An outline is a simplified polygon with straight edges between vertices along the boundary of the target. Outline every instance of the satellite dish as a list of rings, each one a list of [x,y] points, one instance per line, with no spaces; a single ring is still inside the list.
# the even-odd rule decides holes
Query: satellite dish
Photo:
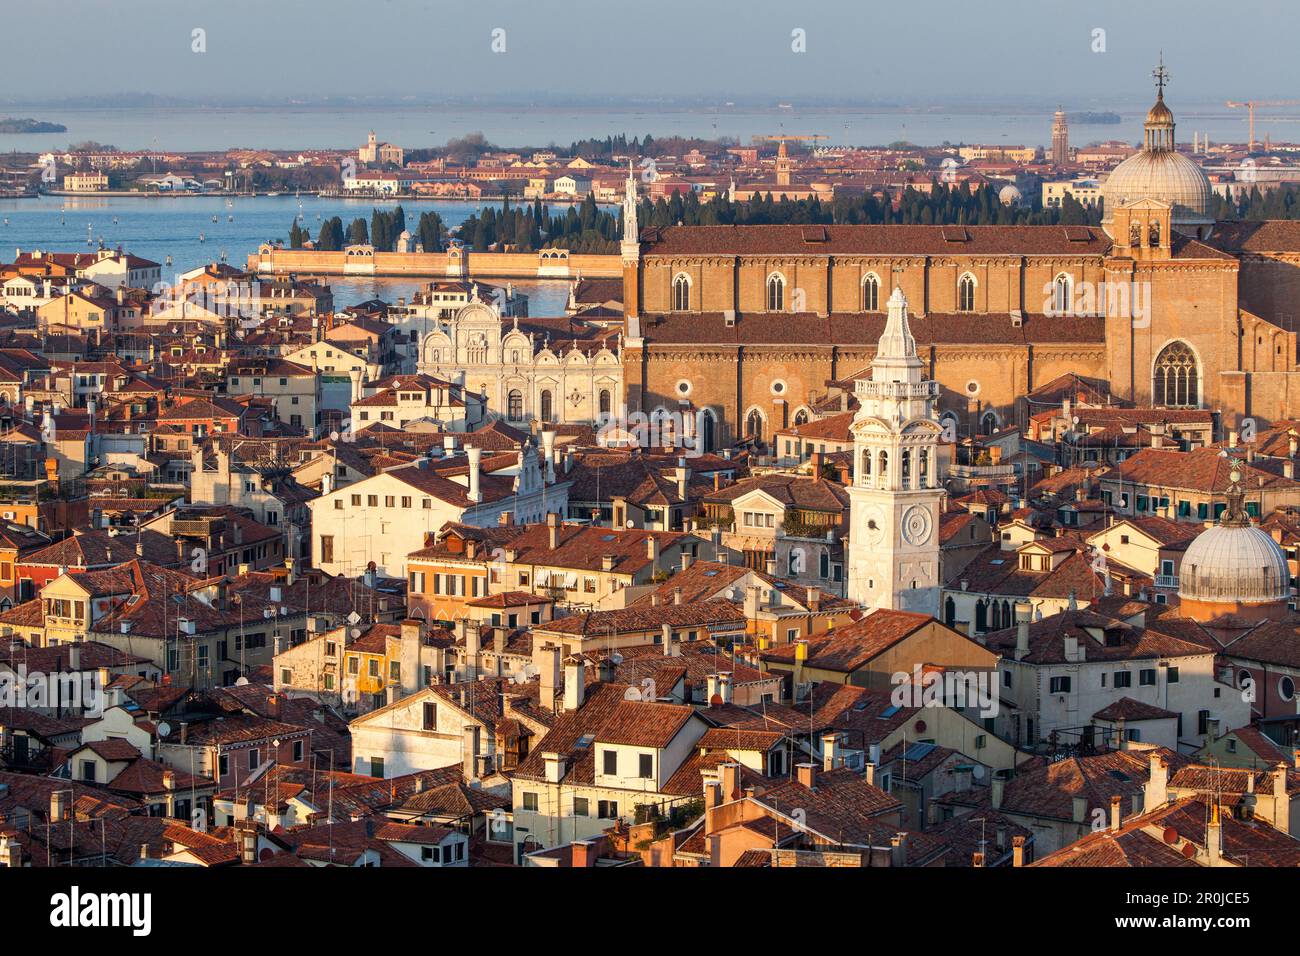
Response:
[[[248,677],[242,676],[235,681],[235,686],[247,686],[249,683]]]
[[[634,522],[630,519],[626,521],[625,526],[628,530],[634,529]]]
[[[977,764],[973,766],[972,773],[974,778],[978,780],[982,779],[985,775],[985,769],[983,765]]]
[[[354,625],[358,623],[361,619],[359,615],[354,611],[348,615],[347,620],[349,623]]]
[[[622,663],[624,659],[622,655],[617,653],[612,654],[610,659],[613,664],[617,666]]]
[[[171,732],[171,727],[169,723],[164,720],[157,725],[157,732],[159,737],[167,737]]]
[[[362,633],[361,629],[357,627],[351,628],[349,633],[351,637],[355,639],[360,637]]]
[[[635,687],[628,687],[623,695],[623,699],[627,701],[642,701],[642,696],[640,690]]]

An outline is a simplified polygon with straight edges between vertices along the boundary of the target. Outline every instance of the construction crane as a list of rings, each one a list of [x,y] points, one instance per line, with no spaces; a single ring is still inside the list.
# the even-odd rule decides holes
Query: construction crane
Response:
[[[774,141],[778,142],[793,141],[808,141],[813,142],[830,139],[827,135],[822,134],[800,135],[778,134],[774,135],[756,135],[752,137],[752,142],[759,142]]]
[[[1249,136],[1248,151],[1253,151],[1256,144],[1255,133],[1255,108],[1260,107],[1271,107],[1300,105],[1300,100],[1294,99],[1274,100],[1227,101],[1226,106],[1230,108],[1247,108],[1249,118]]]

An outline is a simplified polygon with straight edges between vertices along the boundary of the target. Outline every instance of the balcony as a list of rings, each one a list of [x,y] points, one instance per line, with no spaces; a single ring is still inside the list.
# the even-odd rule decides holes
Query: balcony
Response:
[[[1179,577],[1176,575],[1159,574],[1155,576],[1155,587],[1159,589],[1164,589],[1177,590],[1179,586]]]

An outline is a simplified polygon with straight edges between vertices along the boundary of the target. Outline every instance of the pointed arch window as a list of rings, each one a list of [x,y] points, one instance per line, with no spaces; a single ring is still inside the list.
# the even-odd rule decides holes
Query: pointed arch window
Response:
[[[1200,407],[1199,384],[1199,366],[1195,354],[1185,342],[1176,341],[1167,345],[1158,355],[1153,370],[1153,382],[1152,393],[1154,403],[1170,407]]]
[[[958,287],[958,310],[962,312],[971,312],[975,310],[975,291],[976,285],[974,277],[968,273],[963,275],[959,280]]]
[[[763,419],[761,414],[757,409],[753,409],[746,418],[745,429],[746,436],[756,441],[762,441],[763,437],[764,425]]]
[[[809,418],[808,413],[806,409],[800,408],[796,413],[793,420],[793,424],[797,426],[807,425]]]
[[[880,280],[875,274],[870,274],[864,279],[863,286],[863,305],[862,307],[864,311],[879,311],[879,298]]]
[[[1063,273],[1056,276],[1053,282],[1052,299],[1052,309],[1054,315],[1072,315],[1072,278],[1067,274]]]
[[[779,312],[785,310],[785,279],[778,273],[774,273],[767,279],[767,311]]]
[[[690,279],[685,273],[679,273],[674,277],[672,291],[672,308],[676,311],[688,311],[690,307]]]

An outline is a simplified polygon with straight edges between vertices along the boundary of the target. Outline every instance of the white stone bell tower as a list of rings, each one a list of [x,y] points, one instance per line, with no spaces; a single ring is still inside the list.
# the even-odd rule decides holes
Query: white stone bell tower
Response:
[[[906,297],[896,288],[889,299],[887,321],[872,365],[871,378],[854,383],[860,407],[852,426],[854,441],[854,481],[849,490],[851,511],[848,565],[848,598],[869,607],[900,609],[938,615],[940,588],[938,525],[943,491],[938,473],[938,443],[942,431],[934,412],[939,391],[937,383],[926,379],[908,323]]]

